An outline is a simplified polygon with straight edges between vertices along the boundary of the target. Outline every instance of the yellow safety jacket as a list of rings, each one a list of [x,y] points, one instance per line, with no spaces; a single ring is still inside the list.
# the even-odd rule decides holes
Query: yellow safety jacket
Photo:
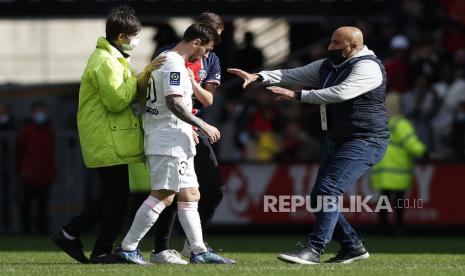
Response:
[[[77,116],[77,121],[82,152],[86,166],[91,168],[111,166],[144,161],[143,142],[143,134],[140,119],[132,112],[131,104],[135,99],[137,92],[137,79],[133,75],[127,59],[102,36],[97,40],[97,46],[89,59],[81,80],[79,95],[79,104]]]
[[[390,133],[390,137],[385,156],[378,164],[373,167],[372,172],[372,184],[374,189],[381,190],[389,190],[400,191],[409,189],[412,184],[414,160],[415,157],[421,157],[426,151],[425,145],[419,140],[411,123],[405,118],[401,116],[392,116],[388,122],[388,126]]]

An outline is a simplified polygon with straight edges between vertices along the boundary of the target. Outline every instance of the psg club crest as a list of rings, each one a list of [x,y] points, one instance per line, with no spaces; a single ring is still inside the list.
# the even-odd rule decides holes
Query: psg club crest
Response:
[[[198,77],[202,80],[206,78],[207,76],[207,71],[203,69],[200,69],[198,72]]]

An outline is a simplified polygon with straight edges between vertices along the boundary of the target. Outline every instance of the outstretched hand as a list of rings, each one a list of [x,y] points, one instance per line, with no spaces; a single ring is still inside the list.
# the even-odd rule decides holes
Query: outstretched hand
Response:
[[[244,89],[250,84],[256,80],[257,80],[258,76],[257,74],[252,74],[247,72],[240,69],[234,68],[228,68],[227,71],[228,72],[237,76],[243,79],[244,81],[242,88]]]
[[[276,86],[271,86],[266,88],[269,90],[276,95],[277,95],[279,100],[283,99],[288,100],[295,99],[295,96],[296,92],[291,90]]]

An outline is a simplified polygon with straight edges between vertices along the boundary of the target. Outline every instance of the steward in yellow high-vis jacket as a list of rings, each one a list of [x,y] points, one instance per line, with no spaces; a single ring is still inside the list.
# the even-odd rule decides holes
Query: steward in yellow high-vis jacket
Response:
[[[79,105],[77,119],[81,147],[85,165],[90,168],[94,168],[99,177],[101,187],[99,196],[88,204],[80,214],[72,218],[70,222],[57,231],[52,237],[53,242],[61,249],[70,256],[81,263],[117,263],[121,260],[112,253],[114,243],[121,230],[125,217],[129,196],[128,163],[144,162],[143,135],[140,120],[133,112],[132,105],[142,88],[146,88],[151,72],[160,65],[157,59],[146,66],[143,72],[136,76],[132,73],[129,63],[129,55],[125,52],[133,49],[138,43],[137,37],[141,29],[141,24],[131,8],[123,5],[112,9],[106,21],[106,36],[98,38],[96,48],[90,57],[81,79],[81,84],[79,92]],[[99,230],[95,244],[89,259],[85,255],[79,238],[80,234],[92,229],[99,223]]]
[[[79,107],[77,117],[80,142],[85,163],[87,167],[102,167],[132,163],[144,160],[143,133],[140,120],[134,113],[131,106],[137,96],[137,78],[133,76],[126,56],[103,37],[99,37],[96,49],[90,58],[81,80],[79,96]]]
[[[425,146],[418,138],[412,125],[408,119],[400,115],[397,115],[390,118],[388,122],[388,127],[390,131],[390,136],[388,145],[385,156],[378,164],[373,167],[372,174],[372,183],[374,188],[378,190],[384,190],[405,191],[411,187],[413,175],[412,170],[414,166],[414,159],[422,156],[426,150]]]
[[[419,139],[416,135],[414,127],[407,118],[403,117],[400,113],[400,95],[391,92],[386,98],[386,105],[389,116],[388,127],[390,134],[389,142],[387,148],[384,158],[378,164],[373,167],[371,178],[373,188],[381,191],[381,195],[385,195],[394,200],[394,204],[403,199],[405,192],[412,187],[414,162],[416,158],[422,157],[426,151],[426,147]],[[397,224],[402,226],[403,220],[403,212],[402,208],[396,208]],[[383,226],[386,222],[386,218],[387,214],[384,209],[380,214],[380,221]]]

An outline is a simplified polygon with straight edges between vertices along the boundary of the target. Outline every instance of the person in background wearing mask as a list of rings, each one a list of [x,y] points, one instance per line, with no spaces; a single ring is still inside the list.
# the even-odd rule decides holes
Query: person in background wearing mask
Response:
[[[4,103],[0,103],[0,192],[1,190],[0,199],[0,207],[2,220],[0,222],[2,233],[11,233],[12,220],[11,213],[11,205],[10,192],[12,188],[11,179],[11,165],[12,155],[10,143],[11,143],[10,136],[13,129],[13,120],[10,107]]]
[[[385,156],[378,164],[373,167],[371,176],[373,188],[381,191],[381,196],[385,196],[393,202],[393,206],[397,206],[396,211],[396,228],[394,232],[387,228],[387,210],[381,208],[379,215],[380,230],[392,233],[401,234],[403,230],[403,209],[400,201],[404,199],[406,192],[411,188],[413,180],[413,169],[415,158],[420,158],[425,154],[426,148],[416,135],[415,130],[411,122],[401,114],[401,98],[399,94],[395,93],[389,93],[386,98],[386,105],[389,118],[388,125],[390,136]]]
[[[362,31],[356,27],[346,26],[334,30],[328,46],[328,58],[317,60],[305,66],[286,70],[263,71],[256,74],[251,74],[242,70],[232,68],[227,71],[244,79],[244,88],[253,82],[269,85],[284,85],[294,87],[310,87],[315,89],[295,91],[276,86],[268,87],[270,91],[284,99],[293,99],[302,102],[320,105],[322,130],[328,133],[332,146],[323,156],[318,175],[310,196],[310,204],[316,209],[316,204],[324,206],[333,203],[338,204],[338,198],[362,176],[368,172],[384,155],[389,135],[385,108],[386,74],[382,62],[364,44]],[[324,253],[326,247],[332,238],[341,243],[341,249],[336,256],[327,261],[331,263],[347,263],[368,258],[369,254],[358,235],[340,211],[321,210],[315,213],[316,219],[313,232],[309,235],[306,246],[293,252],[279,254],[278,258],[286,262],[305,264],[320,264],[320,255]],[[323,204],[318,204],[318,200]]]
[[[126,52],[134,49],[138,43],[138,35],[141,29],[141,23],[130,7],[123,5],[112,9],[106,21],[106,37],[98,38],[96,48],[89,59],[81,80],[77,121],[81,147],[85,165],[89,168],[95,168],[100,180],[101,191],[97,198],[90,202],[81,213],[70,220],[70,222],[57,231],[51,238],[55,244],[71,257],[82,263],[116,263],[121,262],[120,258],[112,252],[114,243],[121,230],[125,217],[129,195],[128,172],[128,164],[144,160],[143,143],[143,135],[140,118],[135,115],[132,109],[132,105],[138,98],[138,91],[144,93],[152,70],[159,67],[163,60],[154,60],[145,67],[142,73],[134,77],[129,64],[129,56]],[[79,238],[80,234],[89,230],[99,224],[96,241],[89,260],[84,254],[81,242]]]
[[[48,234],[48,209],[50,188],[55,180],[56,174],[56,168],[54,154],[54,146],[55,142],[54,131],[49,121],[47,113],[47,108],[45,104],[38,102],[32,105],[31,110],[31,116],[20,130],[17,139],[16,148],[18,179],[23,183],[21,206],[21,219],[23,231],[26,235],[34,232],[33,225],[36,226],[36,229],[39,234]],[[34,210],[37,210],[37,216],[34,216]],[[37,207],[33,206],[36,202]]]

